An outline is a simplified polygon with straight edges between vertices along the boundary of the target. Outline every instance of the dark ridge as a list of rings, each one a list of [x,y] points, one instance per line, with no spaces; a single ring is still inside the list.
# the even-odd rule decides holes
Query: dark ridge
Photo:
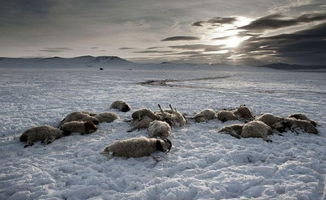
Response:
[[[303,69],[307,70],[312,69],[326,69],[326,66],[324,65],[301,65],[295,64],[279,63],[271,63],[273,64],[269,64],[258,66],[259,67],[263,67],[284,70],[296,70]]]

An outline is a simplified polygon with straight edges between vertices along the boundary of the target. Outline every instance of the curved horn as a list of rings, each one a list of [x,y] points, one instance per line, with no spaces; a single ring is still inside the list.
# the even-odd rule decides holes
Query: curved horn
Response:
[[[158,104],[158,106],[160,110],[164,117],[166,116],[166,115],[162,108],[160,104]]]
[[[175,111],[170,103],[169,106],[172,112],[176,112]]]

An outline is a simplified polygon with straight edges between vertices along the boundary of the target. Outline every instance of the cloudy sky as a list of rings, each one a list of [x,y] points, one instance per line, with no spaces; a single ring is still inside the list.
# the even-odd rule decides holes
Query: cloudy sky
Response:
[[[183,62],[207,63],[250,64],[259,64],[271,62],[282,62],[304,64],[326,64],[326,3],[322,0],[197,0],[72,0],[0,0],[0,57],[49,57],[54,56],[71,57],[85,55],[99,56],[104,55],[113,55],[135,61],[146,62],[178,61]]]

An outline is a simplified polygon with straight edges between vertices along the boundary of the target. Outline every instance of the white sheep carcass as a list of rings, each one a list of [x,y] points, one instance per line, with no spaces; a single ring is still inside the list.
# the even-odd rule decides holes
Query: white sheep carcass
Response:
[[[238,120],[246,121],[250,121],[254,119],[254,117],[250,110],[249,109],[249,108],[244,105],[242,105],[240,106],[234,110],[233,111],[234,115],[236,116]]]
[[[130,110],[130,106],[125,102],[120,100],[116,101],[115,101],[111,104],[110,108],[120,110],[118,111],[124,112],[128,112]]]
[[[297,119],[291,117],[289,118],[285,118],[279,122],[276,123],[272,125],[272,128],[277,130],[280,132],[284,132],[289,130],[293,132],[299,133],[298,130],[313,134],[318,134],[318,130],[316,128],[311,122],[312,121]]]
[[[63,137],[63,133],[60,129],[52,127],[53,126],[37,126],[39,127],[34,127],[29,129],[22,133],[22,134],[20,137],[20,141],[23,142],[27,142],[27,145],[24,147],[31,146],[35,143],[34,142],[40,141],[43,143],[48,144],[61,137]]]
[[[169,106],[171,110],[163,110],[159,103],[158,105],[159,109],[160,109],[160,113],[157,113],[157,116],[159,116],[159,120],[164,121],[165,121],[171,125],[172,126],[176,126],[181,127],[185,126],[186,122],[187,122],[185,118],[181,113],[177,111],[177,109],[172,107],[170,103]]]
[[[145,109],[141,109],[136,111],[132,113],[132,119],[135,120],[139,120],[143,118],[145,116],[146,116],[154,120],[159,119],[159,118],[155,113],[148,109],[144,108]]]
[[[89,134],[95,132],[97,129],[96,125],[89,121],[70,121],[72,122],[67,122],[61,125],[60,129],[64,132],[65,135],[69,135],[74,132],[77,132],[83,135],[84,134]]]
[[[314,121],[309,119],[305,114],[297,113],[296,114],[292,114],[287,118],[293,118],[297,119],[310,121],[311,124],[316,127],[317,125],[318,124]]]
[[[128,132],[131,132],[137,129],[139,130],[142,129],[146,129],[150,126],[148,125],[154,120],[149,117],[145,115],[144,117],[139,120],[138,119],[132,120],[131,125],[132,123],[133,128],[129,129]]]
[[[244,122],[250,121],[254,119],[253,115],[249,109],[249,108],[244,105],[242,105],[237,108],[232,110],[224,110],[217,112],[217,117],[220,121],[224,122],[232,120],[237,120],[246,121]]]
[[[139,138],[133,138],[122,140],[117,141],[104,149],[104,151],[100,154],[108,154],[106,155],[112,154],[112,156],[123,157],[140,157],[149,156],[153,153],[157,151],[165,152],[169,152],[172,146],[172,144],[170,140],[166,139],[165,140],[153,138],[137,137]]]
[[[268,125],[268,126],[272,127],[273,125],[274,124],[283,120],[283,118],[272,115],[274,114],[269,113],[265,113],[261,115],[256,118],[257,121],[261,121]]]
[[[94,117],[98,119],[99,123],[104,123],[102,122],[110,123],[117,119],[119,119],[119,116],[117,114],[110,112],[103,112],[105,113],[96,114]]]
[[[98,119],[95,116],[97,115],[95,114],[83,111],[78,111],[80,112],[73,112],[67,115],[60,123],[59,127],[63,124],[68,122],[75,121],[87,121],[91,122],[96,125],[100,124],[99,123]]]
[[[242,138],[247,138],[251,137],[264,138],[262,139],[268,142],[273,142],[267,137],[272,134],[272,129],[268,125],[261,121],[259,121],[253,120],[255,121],[251,121],[245,124],[236,124],[228,126],[225,127],[219,130],[219,132],[226,133],[230,134],[230,135],[235,137],[239,139]]]
[[[242,129],[241,136],[241,137],[245,138],[252,137],[256,137],[261,138],[266,141],[268,142],[272,142],[272,140],[267,137],[270,135],[272,135],[272,128],[263,122],[254,120],[245,124],[244,125]]]
[[[230,135],[239,139],[241,138],[242,128],[243,128],[243,124],[235,124],[228,126],[224,127],[217,132],[224,133],[226,133]]]
[[[168,138],[171,134],[171,129],[170,125],[166,122],[160,121],[159,120],[155,120],[149,124],[148,131],[150,137],[159,137],[163,139],[164,139]]]
[[[207,109],[203,110],[196,114],[193,118],[196,122],[206,122],[210,120],[215,119],[217,116],[216,112],[214,110],[210,109]]]
[[[237,118],[234,114],[233,111],[223,110],[218,112],[217,113],[217,117],[220,121],[224,122],[232,120],[237,120]]]

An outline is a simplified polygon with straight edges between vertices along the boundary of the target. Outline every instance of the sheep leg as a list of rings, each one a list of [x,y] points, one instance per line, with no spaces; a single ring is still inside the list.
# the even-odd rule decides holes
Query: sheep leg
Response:
[[[297,131],[297,128],[296,128],[291,128],[291,131],[296,133],[298,136],[300,133],[301,132]]]
[[[232,132],[229,132],[228,134],[238,139],[242,138],[241,137],[241,136],[236,133]]]
[[[128,132],[132,132],[138,128],[136,127],[134,127],[128,130],[126,131]]]
[[[27,140],[27,144],[23,147],[25,148],[29,146],[33,146],[35,144],[33,142],[29,140],[28,142]]]
[[[55,139],[53,136],[49,136],[51,137],[48,137],[44,140],[45,144],[49,144],[53,142]]]
[[[267,142],[272,142],[272,140],[266,137],[262,139]]]

